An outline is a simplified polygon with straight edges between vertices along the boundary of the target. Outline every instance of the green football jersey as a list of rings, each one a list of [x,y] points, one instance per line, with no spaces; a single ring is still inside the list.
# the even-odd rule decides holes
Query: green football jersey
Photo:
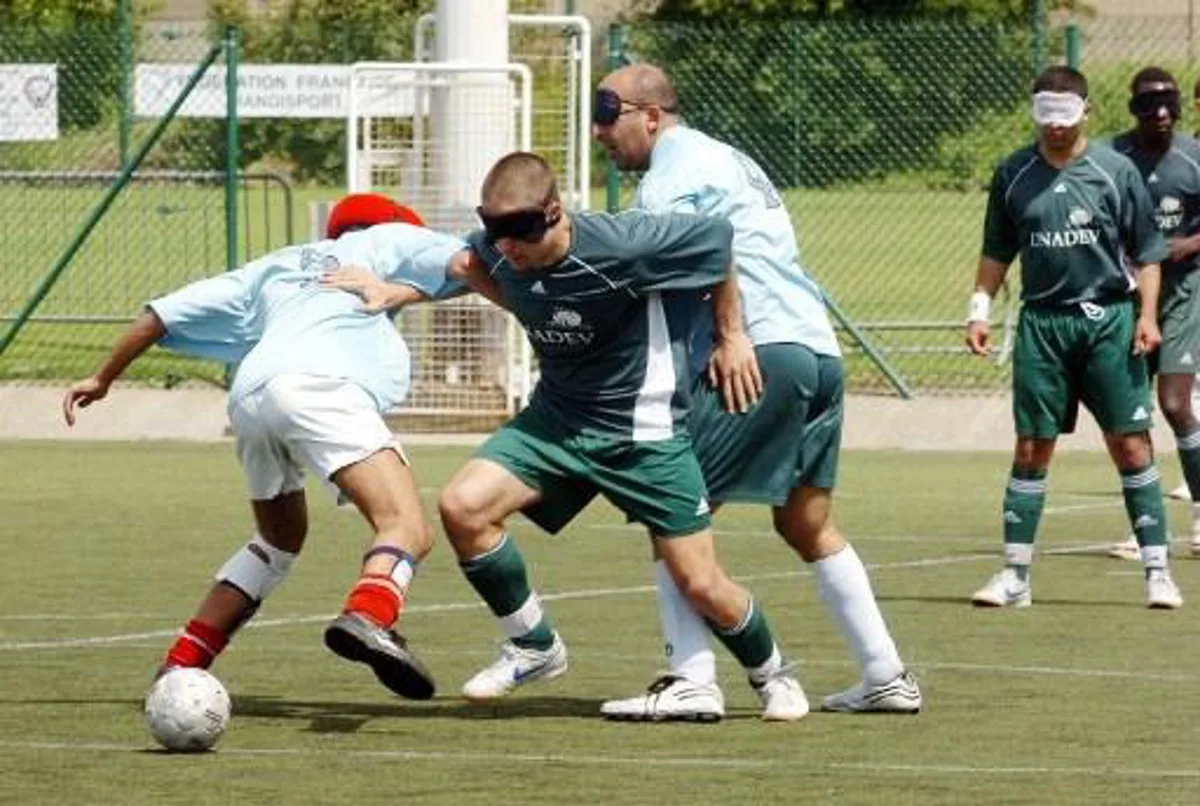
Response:
[[[683,214],[655,214],[630,210],[621,214],[583,213],[571,217],[571,249],[561,262],[543,269],[518,271],[478,231],[467,237],[469,246],[478,254],[500,286],[510,309],[523,326],[539,362],[540,376],[529,403],[567,431],[644,441],[667,439],[685,429],[684,421],[690,407],[687,344],[698,306],[707,305],[702,293],[727,277],[731,262],[733,227],[723,219]]]
[[[1132,131],[1114,138],[1113,148],[1131,159],[1142,177],[1155,207],[1155,216],[1159,229],[1166,238],[1196,235],[1200,231],[1200,142],[1187,135],[1175,133],[1169,149],[1164,153],[1152,153],[1137,149]],[[1194,255],[1178,263],[1164,262],[1164,271],[1188,271],[1200,265],[1200,255]]]
[[[1116,298],[1131,293],[1135,284],[1126,264],[1128,260],[1137,265],[1156,263],[1166,257],[1165,243],[1155,221],[1153,204],[1133,162],[1110,148],[1090,143],[1084,153],[1061,170],[1046,162],[1035,145],[1016,151],[996,169],[991,185],[984,228],[983,255],[1009,265],[1019,254],[1021,261],[1022,300],[1034,304],[1062,305]]]

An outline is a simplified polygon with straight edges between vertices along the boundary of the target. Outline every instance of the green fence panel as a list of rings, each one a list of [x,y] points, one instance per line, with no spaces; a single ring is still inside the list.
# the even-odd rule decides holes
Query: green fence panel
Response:
[[[141,147],[198,63],[218,39],[200,30],[182,37],[169,27],[81,24],[67,28],[7,27],[0,29],[0,69],[8,86],[19,86],[26,95],[23,118],[11,116],[0,136],[0,248],[10,257],[0,279],[0,333],[8,330],[85,221],[116,181],[125,160]],[[206,135],[211,127],[224,128],[224,99],[219,100],[214,119],[177,118],[166,123],[162,137],[95,226],[25,326],[0,358],[0,382],[60,382],[90,373],[117,334],[148,299],[225,268],[227,257],[224,155]],[[240,177],[239,210],[247,222],[236,248],[243,259],[289,240],[293,215],[287,181],[262,173]],[[129,370],[129,379],[168,385],[189,381],[222,383],[223,367],[154,351]],[[180,80],[152,85],[138,76],[136,65],[170,65]],[[211,92],[188,102],[204,103]],[[135,41],[120,41],[126,31]]]

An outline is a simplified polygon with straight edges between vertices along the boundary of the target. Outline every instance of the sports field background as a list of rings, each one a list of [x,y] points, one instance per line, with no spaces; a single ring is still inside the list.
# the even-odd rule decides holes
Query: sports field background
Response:
[[[355,514],[335,510],[318,487],[310,487],[312,522],[308,549],[288,579],[214,668],[234,697],[234,717],[217,752],[198,757],[157,753],[140,719],[140,702],[163,651],[208,584],[209,575],[249,534],[251,520],[229,444],[0,443],[0,535],[6,554],[0,569],[0,801],[7,803],[503,803],[1194,804],[1200,797],[1196,750],[1200,735],[1200,624],[1194,617],[1200,562],[1176,555],[1174,572],[1188,602],[1181,612],[1148,612],[1139,567],[1101,557],[1098,548],[1125,533],[1124,512],[1114,474],[1101,454],[1065,454],[1056,461],[1034,572],[1034,608],[1022,611],[975,611],[965,600],[999,563],[999,501],[1009,462],[1002,454],[847,453],[837,513],[871,571],[884,613],[925,692],[927,711],[918,717],[812,715],[794,726],[762,724],[752,694],[726,652],[717,650],[730,716],[715,726],[607,724],[595,716],[603,698],[630,695],[649,682],[661,662],[646,540],[608,505],[596,504],[560,538],[551,539],[519,520],[513,529],[571,654],[571,671],[557,681],[529,687],[495,707],[471,707],[456,696],[461,682],[495,655],[500,631],[456,570],[440,532],[434,553],[417,577],[403,628],[439,679],[439,697],[427,705],[400,701],[384,691],[365,668],[342,663],[323,649],[320,633],[355,577],[366,529]],[[717,515],[718,546],[725,565],[758,595],[812,700],[853,683],[856,673],[800,563],[771,535],[766,511],[736,506]],[[413,447],[411,453],[431,515],[435,491],[467,455],[463,448]],[[1186,529],[1187,507],[1169,503],[1176,533]]]

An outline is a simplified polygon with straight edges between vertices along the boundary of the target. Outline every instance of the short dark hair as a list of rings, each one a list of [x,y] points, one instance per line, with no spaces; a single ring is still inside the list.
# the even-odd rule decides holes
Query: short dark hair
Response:
[[[531,152],[513,152],[504,156],[492,166],[484,180],[481,195],[485,205],[502,203],[531,207],[558,199],[557,183],[553,169],[545,159]]]
[[[1041,92],[1066,92],[1075,94],[1086,100],[1088,96],[1088,86],[1086,77],[1079,71],[1067,66],[1055,65],[1045,69],[1035,79],[1032,90],[1034,94]]]
[[[1130,89],[1130,94],[1137,94],[1139,85],[1150,83],[1165,83],[1173,86],[1178,87],[1178,83],[1172,74],[1163,68],[1156,66],[1147,66],[1138,71],[1131,80]]]

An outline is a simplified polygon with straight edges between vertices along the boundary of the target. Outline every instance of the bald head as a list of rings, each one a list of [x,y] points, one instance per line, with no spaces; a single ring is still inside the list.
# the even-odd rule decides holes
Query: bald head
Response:
[[[677,105],[677,99],[675,91],[669,79],[660,67],[649,63],[640,63],[617,69],[604,78],[600,86],[614,91],[626,102],[643,105],[654,105],[660,107],[666,113],[675,113]]]
[[[481,193],[483,207],[493,211],[504,211],[544,207],[550,201],[558,199],[556,178],[552,168],[542,157],[529,152],[512,152],[499,160],[489,171],[484,180]]]

